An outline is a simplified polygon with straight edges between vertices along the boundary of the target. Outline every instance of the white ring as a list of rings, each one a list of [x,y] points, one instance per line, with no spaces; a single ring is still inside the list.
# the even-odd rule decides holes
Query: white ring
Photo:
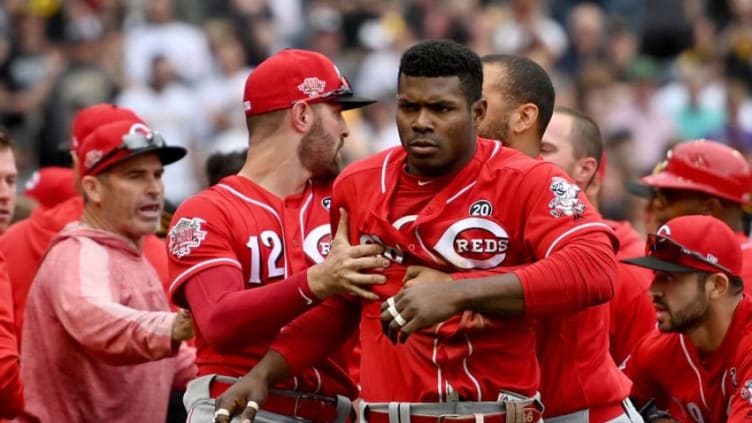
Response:
[[[224,408],[219,408],[221,409],[217,409],[214,414],[214,420],[215,422],[218,416],[223,416],[230,417],[230,412],[229,410]]]
[[[396,310],[396,306],[395,302],[394,297],[389,297],[386,301],[388,306],[391,308],[395,308],[395,312]]]
[[[255,410],[255,411],[259,411],[260,406],[259,405],[256,401],[251,400],[247,402],[247,408],[251,408]]]
[[[401,327],[402,327],[407,323],[406,321],[397,310],[395,307],[391,306],[387,309],[393,318],[396,323]]]

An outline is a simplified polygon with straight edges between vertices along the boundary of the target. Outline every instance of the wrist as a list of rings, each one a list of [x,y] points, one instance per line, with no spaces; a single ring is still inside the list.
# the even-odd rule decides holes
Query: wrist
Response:
[[[319,300],[326,298],[329,294],[326,289],[325,285],[322,281],[325,277],[325,269],[319,264],[317,264],[307,269],[304,284],[307,292],[309,292]]]

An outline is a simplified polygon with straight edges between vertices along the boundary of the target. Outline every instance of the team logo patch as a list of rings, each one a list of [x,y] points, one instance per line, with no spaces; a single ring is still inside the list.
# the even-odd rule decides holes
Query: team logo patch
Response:
[[[747,380],[744,385],[739,391],[741,399],[744,401],[749,401],[752,405],[752,380]]]
[[[331,201],[332,201],[331,197],[326,197],[321,200],[321,204],[326,210],[330,210],[331,205]]]
[[[317,77],[308,77],[310,78],[305,78],[303,82],[296,87],[305,94],[310,97],[314,96],[319,95],[324,92],[326,82]]]
[[[455,266],[462,269],[486,269],[498,266],[505,261],[509,245],[509,239],[508,232],[500,225],[492,220],[481,217],[469,217],[455,222],[448,227],[434,247],[437,252],[446,260]]]
[[[86,153],[85,159],[84,161],[84,165],[86,169],[91,169],[91,167],[98,163],[103,156],[103,151],[100,149],[95,149]]]
[[[585,208],[585,204],[581,202],[578,196],[580,188],[561,177],[553,177],[552,182],[549,189],[554,195],[553,199],[549,202],[550,214],[557,218],[564,216],[569,216],[577,218],[583,215]]]
[[[168,248],[170,253],[180,258],[190,254],[192,248],[199,247],[206,236],[207,232],[201,230],[201,224],[206,222],[202,219],[198,218],[180,218],[176,225],[170,230],[168,237]]]

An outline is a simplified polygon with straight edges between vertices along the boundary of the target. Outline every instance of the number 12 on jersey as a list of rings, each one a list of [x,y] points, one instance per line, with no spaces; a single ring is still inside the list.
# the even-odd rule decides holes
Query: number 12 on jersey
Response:
[[[284,276],[285,272],[285,268],[276,265],[283,251],[283,243],[277,233],[268,230],[263,232],[258,236],[250,236],[246,245],[250,251],[250,272],[249,283],[254,284],[259,284],[263,282],[261,276],[262,267],[261,262],[262,258],[261,249],[261,244],[267,248],[271,248],[265,264],[267,274],[265,280],[268,281],[274,278]]]

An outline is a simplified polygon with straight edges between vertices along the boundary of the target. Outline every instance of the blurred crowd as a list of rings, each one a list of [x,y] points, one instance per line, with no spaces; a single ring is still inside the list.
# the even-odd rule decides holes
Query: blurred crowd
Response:
[[[204,164],[211,153],[242,150],[247,144],[241,97],[246,76],[259,62],[284,46],[317,50],[331,57],[361,95],[381,99],[378,104],[346,115],[352,132],[346,146],[347,160],[361,158],[399,142],[394,117],[397,67],[401,53],[418,39],[447,38],[463,43],[482,55],[492,53],[524,54],[543,66],[555,82],[557,105],[575,107],[594,117],[604,132],[609,156],[602,206],[607,218],[633,220],[639,227],[641,206],[625,191],[624,182],[648,173],[669,147],[684,140],[710,138],[752,155],[752,0],[598,0],[411,0],[6,0],[0,3],[0,122],[16,142],[21,186],[41,166],[68,166],[67,144],[72,116],[86,105],[109,101],[132,109],[173,144],[189,149],[188,158],[165,170],[166,199],[176,205],[208,184]]]

